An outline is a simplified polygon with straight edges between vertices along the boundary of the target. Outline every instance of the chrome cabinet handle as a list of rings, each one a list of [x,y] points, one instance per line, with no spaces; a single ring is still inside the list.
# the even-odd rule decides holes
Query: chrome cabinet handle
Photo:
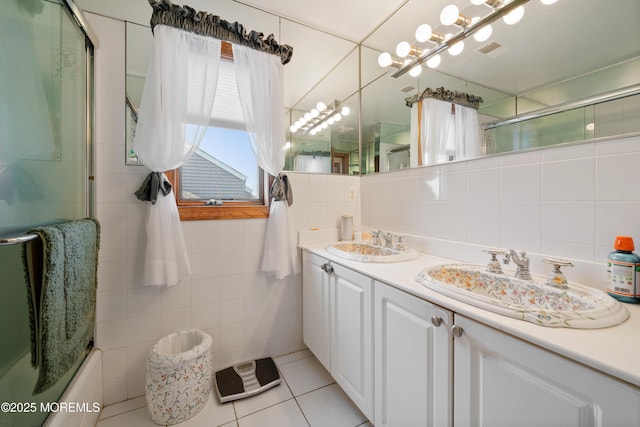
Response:
[[[440,327],[442,324],[443,320],[440,316],[436,315],[433,315],[431,318],[431,323],[436,327]]]
[[[326,272],[326,273],[331,274],[333,273],[334,269],[332,265],[328,263],[326,263],[321,265],[321,269]]]
[[[453,325],[451,328],[451,333],[453,336],[454,337],[458,338],[462,336],[464,331],[463,328],[462,328],[457,325]]]

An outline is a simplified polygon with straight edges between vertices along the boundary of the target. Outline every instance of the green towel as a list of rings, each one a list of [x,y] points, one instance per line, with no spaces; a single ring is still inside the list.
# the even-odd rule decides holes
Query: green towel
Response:
[[[31,361],[34,368],[39,368],[38,378],[34,390],[34,394],[41,393],[55,384],[74,364],[86,349],[94,335],[97,279],[97,269],[100,227],[98,221],[91,219],[82,219],[55,225],[35,228],[29,232],[41,237],[27,243],[24,248],[24,257],[29,286],[29,300],[31,331]]]

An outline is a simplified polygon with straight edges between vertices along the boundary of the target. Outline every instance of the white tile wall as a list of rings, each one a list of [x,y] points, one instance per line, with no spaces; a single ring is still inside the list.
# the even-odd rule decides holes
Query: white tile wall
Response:
[[[369,228],[379,228],[404,233],[431,240],[427,247],[453,248],[448,256],[458,255],[461,260],[480,262],[484,259],[480,250],[484,245],[524,249],[534,254],[559,256],[593,264],[603,263],[612,248],[615,235],[632,235],[640,248],[640,136],[632,136],[523,153],[518,153],[439,166],[365,176],[361,179],[362,201],[362,223]],[[417,187],[417,196],[410,200],[405,196]],[[600,286],[601,275],[596,275],[591,285]],[[546,271],[542,263],[531,266]],[[594,265],[595,271],[602,270],[601,265]],[[581,276],[588,281],[588,273]]]
[[[183,222],[183,228],[192,269],[191,278],[169,288],[146,288],[140,286],[140,268],[143,255],[145,204],[137,200],[133,194],[148,171],[142,166],[124,166],[124,76],[124,22],[88,13],[88,19],[101,41],[96,51],[96,156],[97,216],[102,226],[97,309],[96,345],[104,351],[104,400],[107,405],[144,394],[145,356],[153,344],[165,334],[198,327],[213,337],[212,353],[215,369],[263,356],[278,356],[303,349],[300,276],[275,281],[258,272],[266,225],[266,219]],[[341,214],[358,215],[359,197],[359,177],[290,174],[295,200],[292,210],[295,229],[336,227]],[[349,189],[354,189],[355,199],[349,200]]]

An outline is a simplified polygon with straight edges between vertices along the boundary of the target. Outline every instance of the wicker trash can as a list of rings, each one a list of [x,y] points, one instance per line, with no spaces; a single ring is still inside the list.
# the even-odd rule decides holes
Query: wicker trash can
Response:
[[[146,386],[146,402],[153,422],[164,425],[170,425],[183,422],[197,414],[207,403],[211,389],[211,360],[210,349],[212,341],[209,335],[199,330],[190,330],[172,334],[160,339],[147,354]]]

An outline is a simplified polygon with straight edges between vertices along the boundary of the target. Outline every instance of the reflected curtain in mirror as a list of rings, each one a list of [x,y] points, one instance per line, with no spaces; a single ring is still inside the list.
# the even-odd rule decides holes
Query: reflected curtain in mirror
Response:
[[[407,105],[412,108],[411,121],[411,151],[412,155],[411,166],[432,165],[457,160],[473,158],[481,155],[481,141],[477,110],[482,98],[467,94],[440,88],[434,90],[427,88],[423,93],[406,99]]]

